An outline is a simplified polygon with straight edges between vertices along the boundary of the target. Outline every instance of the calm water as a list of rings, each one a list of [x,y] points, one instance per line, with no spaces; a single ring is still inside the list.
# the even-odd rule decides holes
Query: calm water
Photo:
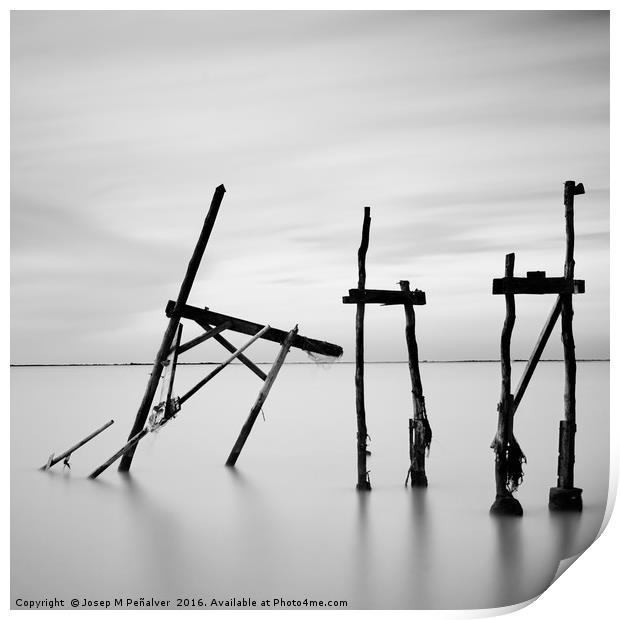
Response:
[[[495,431],[500,378],[499,364],[423,364],[421,370],[434,439],[427,470],[430,488],[413,491],[403,486],[408,466],[407,420],[411,411],[409,375],[406,364],[368,364],[366,374],[372,493],[356,494],[353,365],[285,365],[280,375],[240,459],[232,471],[223,464],[260,387],[260,381],[242,366],[231,366],[184,406],[177,419],[141,442],[130,477],[110,468],[95,482],[85,477],[125,442],[150,369],[146,367],[80,368],[13,368],[11,372],[11,529],[12,599],[134,597],[178,598],[332,599],[347,600],[350,608],[484,608],[515,604],[537,595],[552,582],[560,558],[582,552],[597,534],[605,508],[608,479],[609,363],[591,362],[578,364],[576,484],[584,489],[584,512],[579,515],[554,515],[547,510],[548,490],[556,481],[558,423],[563,413],[563,365],[549,362],[539,366],[515,420],[515,434],[528,458],[525,481],[517,495],[526,513],[522,519],[496,519],[487,513],[494,496],[492,439]],[[53,450],[58,454],[112,417],[117,423],[73,456],[71,472],[59,464],[49,473],[37,471]],[[176,380],[180,393],[208,372],[208,367],[180,367]]]

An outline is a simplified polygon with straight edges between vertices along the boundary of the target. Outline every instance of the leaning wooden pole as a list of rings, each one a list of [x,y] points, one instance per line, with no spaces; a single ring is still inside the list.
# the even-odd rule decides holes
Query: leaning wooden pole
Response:
[[[551,487],[549,497],[549,507],[554,510],[582,510],[582,489],[574,487],[575,438],[576,430],[576,362],[573,329],[573,302],[571,292],[560,295],[562,304],[561,315],[561,334],[564,352],[565,370],[564,409],[564,420],[560,421],[557,487]],[[574,280],[574,196],[585,193],[582,183],[576,185],[574,181],[566,181],[564,187],[564,198],[566,233],[566,252],[564,272],[565,279]]]
[[[147,386],[133,425],[128,437],[129,442],[144,428],[163,369],[163,365],[169,354],[175,334],[181,318],[181,312],[188,299],[192,286],[216,219],[226,188],[221,184],[215,190],[209,210],[203,224],[202,230],[187,268],[186,273],[180,288],[174,308],[169,317],[169,322],[165,332],[154,362]],[[119,471],[126,471],[130,469],[133,457],[137,446],[137,441],[123,455],[119,467]]]
[[[511,392],[511,368],[510,351],[511,337],[515,322],[515,300],[513,294],[505,294],[506,314],[501,336],[500,349],[501,372],[502,376],[500,402],[498,406],[498,427],[496,435],[491,446],[495,452],[495,470],[496,498],[489,511],[496,514],[523,515],[521,504],[511,495],[521,481],[523,475],[521,468],[524,458],[513,434],[513,419],[514,415],[513,396]],[[505,269],[505,277],[511,279],[514,275],[514,265],[515,257],[514,253],[506,254]]]
[[[55,457],[53,453],[49,458],[47,464],[40,468],[42,470],[46,470],[63,460],[67,458],[67,465],[70,455],[105,430],[115,422],[111,420],[93,432],[57,457]]]
[[[411,487],[428,487],[428,482],[425,470],[425,458],[431,443],[432,433],[427,417],[419,365],[418,349],[415,332],[416,319],[413,305],[405,302],[404,306],[406,321],[405,333],[408,352],[408,359],[412,388],[413,410],[413,418],[409,421],[410,457],[410,465],[407,478],[411,480]],[[399,282],[402,292],[410,292],[410,286],[409,281],[404,280]]]
[[[356,362],[355,375],[357,427],[357,490],[371,490],[369,474],[367,467],[367,442],[368,436],[366,422],[364,388],[364,327],[365,303],[358,303],[356,311],[356,347],[355,358]],[[371,219],[370,214],[370,207],[364,207],[364,214],[361,243],[358,252],[358,290],[365,290],[366,276],[365,260],[369,244],[369,236]]]
[[[263,405],[292,345],[293,341],[297,335],[298,329],[296,325],[289,333],[282,345],[279,353],[271,368],[246,421],[243,426],[226,462],[226,466],[234,466],[237,461]]]

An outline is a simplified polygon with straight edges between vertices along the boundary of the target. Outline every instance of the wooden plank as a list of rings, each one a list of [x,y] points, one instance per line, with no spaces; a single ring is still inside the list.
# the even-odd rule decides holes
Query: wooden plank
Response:
[[[51,456],[48,460],[47,464],[40,468],[46,470],[68,457],[78,449],[90,441],[113,424],[115,420],[111,420],[93,432],[57,457]]]
[[[219,334],[223,331],[229,327],[228,323],[224,323],[216,327],[207,329],[203,334],[183,344],[178,347],[178,354],[180,355],[211,338],[213,338]],[[170,352],[174,352],[176,349],[175,345]]]
[[[525,278],[505,277],[493,279],[493,284],[492,293],[505,295],[508,294],[534,294],[538,295],[547,294],[581,294],[585,292],[585,280],[574,280],[571,278],[551,277],[537,278],[527,277]]]
[[[280,351],[272,366],[246,421],[243,426],[226,462],[226,466],[234,466],[236,463],[253,427],[255,421],[259,414],[261,409],[280,370],[296,336],[298,329],[296,325],[289,333],[282,344]]]
[[[232,355],[220,364],[203,379],[200,381],[178,400],[182,404],[186,401],[228,365],[235,359],[246,349],[258,339],[262,337],[266,331],[271,328],[269,326],[265,326],[261,331],[254,335],[251,339],[238,349],[234,351]]]
[[[169,321],[156,356],[147,386],[130,432],[128,441],[137,435],[144,426],[149,414],[163,368],[163,362],[167,359],[181,316],[181,310],[187,301],[196,275],[214,225],[225,191],[224,185],[220,185],[216,188],[198,240],[190,260],[174,306],[169,315]],[[119,471],[129,471],[137,444],[136,441],[123,455],[119,467]]]
[[[513,416],[517,410],[532,376],[560,314],[562,305],[561,297],[558,297],[539,336],[519,383],[515,394],[513,406]]]
[[[422,305],[426,305],[426,297],[424,292],[419,290],[411,291],[396,291],[384,290],[366,289],[362,290],[358,289],[349,289],[349,295],[342,298],[343,304],[377,304],[392,305],[401,304]]]
[[[188,305],[184,305],[180,310],[183,318],[193,320],[199,324],[204,323],[212,325],[219,325],[227,321],[231,323],[229,330],[252,336],[264,329],[263,325],[235,317],[214,312],[207,308],[203,309]],[[297,335],[293,342],[292,347],[306,351],[333,357],[340,357],[343,351],[341,347],[334,344]],[[272,327],[262,335],[263,339],[281,344],[286,340],[287,332]],[[169,302],[166,311],[170,308],[172,302]]]

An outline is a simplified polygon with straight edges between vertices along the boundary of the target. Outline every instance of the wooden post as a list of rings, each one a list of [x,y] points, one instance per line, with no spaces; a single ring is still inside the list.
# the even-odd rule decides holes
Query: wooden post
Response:
[[[114,423],[114,420],[110,420],[105,424],[70,448],[57,457],[52,454],[48,460],[47,464],[40,468],[42,470],[46,470],[53,466],[62,460],[68,457],[79,448],[84,445],[102,432]]]
[[[576,430],[576,368],[575,347],[572,324],[573,320],[573,310],[572,293],[561,294],[562,309],[561,314],[561,326],[565,365],[564,411],[565,419],[560,422],[560,431],[557,487],[550,488],[549,501],[549,508],[553,510],[582,510],[582,490],[574,487],[575,436]],[[571,281],[574,277],[574,196],[585,193],[582,183],[576,185],[574,181],[566,181],[564,187],[564,198],[566,233],[566,252],[564,278]]]
[[[364,327],[365,303],[358,303],[356,310],[356,352],[355,356],[356,362],[355,376],[356,396],[357,431],[357,490],[371,490],[370,478],[367,469],[367,440],[368,436],[366,422],[364,390]],[[361,243],[358,252],[358,289],[362,290],[365,288],[366,276],[365,260],[369,244],[369,236],[371,219],[370,214],[370,207],[364,207],[364,214]]]
[[[186,303],[218,213],[225,191],[224,185],[220,185],[215,190],[209,210],[203,224],[202,230],[188,266],[178,294],[177,299],[155,360],[145,392],[128,439],[129,442],[144,428],[163,369],[163,364],[169,354],[173,339],[181,318],[181,311]],[[119,471],[129,471],[137,444],[137,441],[124,453],[119,466]]]
[[[405,331],[408,354],[409,368],[412,387],[413,409],[413,417],[409,424],[410,442],[412,438],[411,433],[413,429],[413,446],[410,445],[410,466],[407,478],[411,478],[411,487],[427,487],[428,483],[425,471],[425,456],[431,442],[432,432],[427,418],[419,365],[418,350],[415,333],[415,312],[412,304],[405,302],[404,306],[406,321],[406,327]],[[409,281],[403,280],[399,283],[402,292],[410,292]]]
[[[255,422],[285,359],[298,332],[298,328],[296,325],[289,333],[282,345],[279,353],[271,368],[247,419],[243,426],[226,462],[226,466],[234,466],[245,444]]]
[[[492,513],[522,516],[523,512],[520,503],[511,495],[518,482],[515,478],[514,471],[511,471],[511,465],[515,465],[514,458],[518,456],[514,449],[518,447],[513,435],[513,396],[511,392],[511,370],[510,349],[511,337],[515,322],[515,302],[513,294],[505,294],[506,314],[501,336],[500,351],[501,371],[502,377],[500,402],[498,406],[498,430],[491,447],[495,450],[495,466],[496,498],[490,509]],[[506,254],[505,267],[505,277],[513,277],[515,257],[514,253]],[[517,458],[520,466],[521,459]]]
[[[183,324],[179,323],[176,340],[173,352],[170,375],[166,400],[164,410],[164,419],[170,419],[174,414],[175,410],[171,402],[174,382],[176,371],[178,356],[180,353],[180,345],[183,328]]]

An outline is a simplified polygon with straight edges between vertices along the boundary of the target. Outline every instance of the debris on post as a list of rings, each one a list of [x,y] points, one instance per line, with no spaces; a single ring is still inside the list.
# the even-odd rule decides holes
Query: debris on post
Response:
[[[114,420],[110,420],[105,424],[67,450],[57,457],[52,453],[48,459],[47,463],[39,469],[44,470],[48,470],[60,461],[65,461],[65,465],[69,465],[69,459],[73,452],[80,448],[109,427],[114,423]]]
[[[226,466],[234,466],[236,463],[265,401],[291,347],[293,341],[297,335],[298,329],[296,325],[289,333],[282,345],[279,353],[271,368],[247,419],[243,426],[226,462]]]
[[[432,437],[432,431],[426,413],[426,409],[419,367],[418,350],[415,332],[415,312],[412,303],[404,303],[406,322],[406,340],[408,352],[408,362],[412,387],[413,409],[413,418],[409,420],[410,458],[410,465],[405,484],[410,478],[412,487],[428,487],[428,482],[425,470],[425,457],[430,448]],[[400,283],[401,292],[410,292],[410,286],[409,281],[403,279]]]
[[[521,505],[513,496],[513,492],[517,489],[523,478],[522,465],[526,460],[513,433],[513,419],[514,415],[513,398],[511,391],[511,370],[510,349],[511,337],[515,322],[515,305],[514,294],[505,293],[506,315],[502,331],[500,348],[501,358],[501,373],[502,377],[500,402],[498,406],[498,429],[491,447],[495,453],[495,469],[496,497],[490,511],[495,514],[522,516],[523,512]],[[511,253],[506,255],[505,278],[513,278],[515,255]]]
[[[575,412],[576,359],[572,326],[573,310],[572,295],[585,293],[585,281],[574,279],[574,196],[585,194],[583,185],[567,180],[564,185],[564,200],[566,227],[566,255],[563,277],[547,277],[545,271],[529,271],[525,278],[513,277],[514,255],[507,255],[505,278],[493,279],[492,293],[506,295],[506,319],[502,333],[502,396],[498,406],[499,414],[498,432],[492,446],[496,453],[496,500],[490,511],[505,514],[522,514],[522,509],[511,495],[523,478],[522,463],[526,461],[516,441],[511,444],[513,418],[529,383],[555,325],[560,315],[565,365],[565,388],[564,399],[565,419],[560,422],[560,427],[557,486],[549,490],[549,509],[554,510],[582,510],[582,489],[574,487],[575,438],[576,429]],[[510,392],[510,336],[514,322],[514,294],[557,295],[556,301],[552,309],[530,356],[514,396]]]
[[[365,305],[370,304],[380,304],[385,306],[400,305],[405,306],[406,328],[405,332],[411,378],[414,414],[409,423],[409,458],[410,464],[405,484],[411,479],[412,486],[428,486],[425,470],[425,458],[431,443],[432,433],[427,416],[419,369],[418,350],[415,335],[415,316],[413,305],[426,305],[426,292],[417,289],[411,292],[408,280],[400,280],[400,291],[365,288],[366,278],[365,261],[369,243],[370,215],[370,207],[365,207],[362,232],[362,240],[358,253],[358,289],[349,289],[349,294],[342,299],[344,304],[356,304],[356,369],[355,380],[356,390],[357,438],[358,490],[370,490],[370,481],[366,466],[366,457],[368,453],[366,443],[368,437],[366,423],[364,397],[364,327]]]

